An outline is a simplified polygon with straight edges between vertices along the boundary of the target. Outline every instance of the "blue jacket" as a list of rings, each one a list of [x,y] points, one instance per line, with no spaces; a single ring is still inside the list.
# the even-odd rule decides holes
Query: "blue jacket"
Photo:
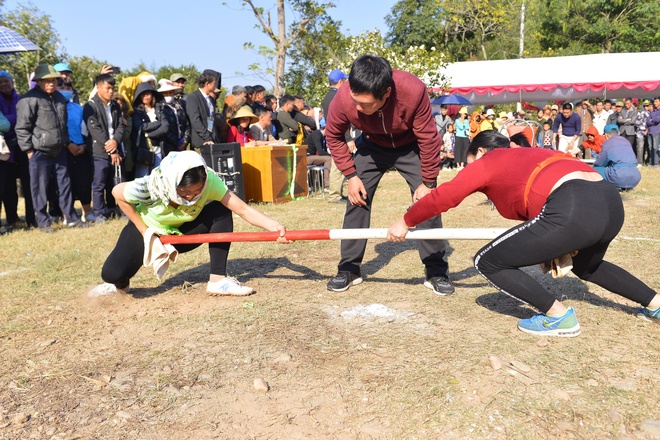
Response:
[[[631,189],[635,187],[641,179],[641,175],[639,170],[636,165],[636,156],[629,141],[625,138],[619,135],[613,135],[610,139],[604,142],[602,146],[602,150],[597,156],[594,162],[594,168],[599,171],[604,178],[619,188]]]

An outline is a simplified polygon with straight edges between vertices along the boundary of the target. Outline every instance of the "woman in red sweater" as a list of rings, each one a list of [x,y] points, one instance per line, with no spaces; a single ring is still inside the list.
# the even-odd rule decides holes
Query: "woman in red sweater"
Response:
[[[452,180],[443,184],[413,205],[406,214],[388,229],[389,241],[403,241],[410,227],[459,205],[462,200],[474,192],[482,192],[490,199],[504,218],[524,221],[481,249],[474,258],[475,268],[491,283],[500,290],[537,308],[541,313],[518,322],[518,328],[525,332],[541,335],[572,337],[580,334],[580,327],[572,307],[567,308],[553,297],[545,288],[519,268],[555,260],[578,251],[572,258],[572,272],[581,279],[592,282],[642,305],[638,316],[660,323],[660,295],[625,270],[603,259],[609,245],[621,229],[624,219],[624,209],[618,190],[587,165],[552,149],[509,148],[509,139],[493,130],[478,133],[468,148],[468,166]]]

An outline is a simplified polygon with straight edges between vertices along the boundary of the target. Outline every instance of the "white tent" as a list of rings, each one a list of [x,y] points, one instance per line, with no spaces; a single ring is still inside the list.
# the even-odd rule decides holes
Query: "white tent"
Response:
[[[450,88],[447,92],[465,97],[475,105],[487,105],[516,102],[573,101],[586,98],[620,99],[625,97],[650,98],[660,94],[660,52],[594,54],[590,55],[501,60],[450,63],[444,73],[450,80]],[[433,88],[437,92],[441,89]]]

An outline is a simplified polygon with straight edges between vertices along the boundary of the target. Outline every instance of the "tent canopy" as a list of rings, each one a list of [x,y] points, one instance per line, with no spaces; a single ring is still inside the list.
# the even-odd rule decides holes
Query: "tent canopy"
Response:
[[[657,90],[660,86],[660,71],[651,67],[656,65],[660,59],[660,52],[597,54],[573,56],[466,62],[450,63],[444,73],[449,78],[451,87],[448,91],[466,98],[476,105],[486,105],[517,102],[570,101],[588,98],[596,98],[621,99],[627,97],[649,98],[660,94]],[[440,92],[439,87],[433,91]]]

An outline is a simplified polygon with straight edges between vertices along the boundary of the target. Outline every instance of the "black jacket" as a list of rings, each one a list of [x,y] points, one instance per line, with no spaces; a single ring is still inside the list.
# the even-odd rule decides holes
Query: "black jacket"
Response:
[[[207,141],[213,141],[212,132],[208,130],[209,107],[201,91],[198,89],[187,96],[186,103],[186,110],[190,126],[191,140],[191,145],[194,147],[199,147]],[[215,108],[212,114],[215,115]]]
[[[165,114],[165,104],[161,102],[157,102],[154,107],[156,115],[156,121],[152,122],[144,109],[139,107],[134,108],[134,113],[132,117],[133,126],[132,128],[131,139],[134,149],[142,148],[149,149],[147,138],[150,140],[153,147],[159,146],[163,149],[162,154],[163,158],[169,151],[170,145],[168,142],[170,134],[169,127],[169,119]]]
[[[92,152],[93,157],[110,159],[110,154],[106,152],[104,147],[106,142],[110,140],[108,122],[104,104],[97,94],[83,106],[83,119],[87,127],[89,134],[86,140],[87,149]],[[120,148],[126,131],[126,128],[121,108],[114,100],[110,100],[110,107],[112,119],[113,139],[117,142],[118,148]]]
[[[37,86],[26,93],[17,103],[17,119],[15,130],[19,146],[23,152],[37,150],[54,157],[58,156],[62,149],[68,145],[69,141],[67,125],[68,115],[66,106],[67,102],[63,95],[57,91],[49,95]]]

